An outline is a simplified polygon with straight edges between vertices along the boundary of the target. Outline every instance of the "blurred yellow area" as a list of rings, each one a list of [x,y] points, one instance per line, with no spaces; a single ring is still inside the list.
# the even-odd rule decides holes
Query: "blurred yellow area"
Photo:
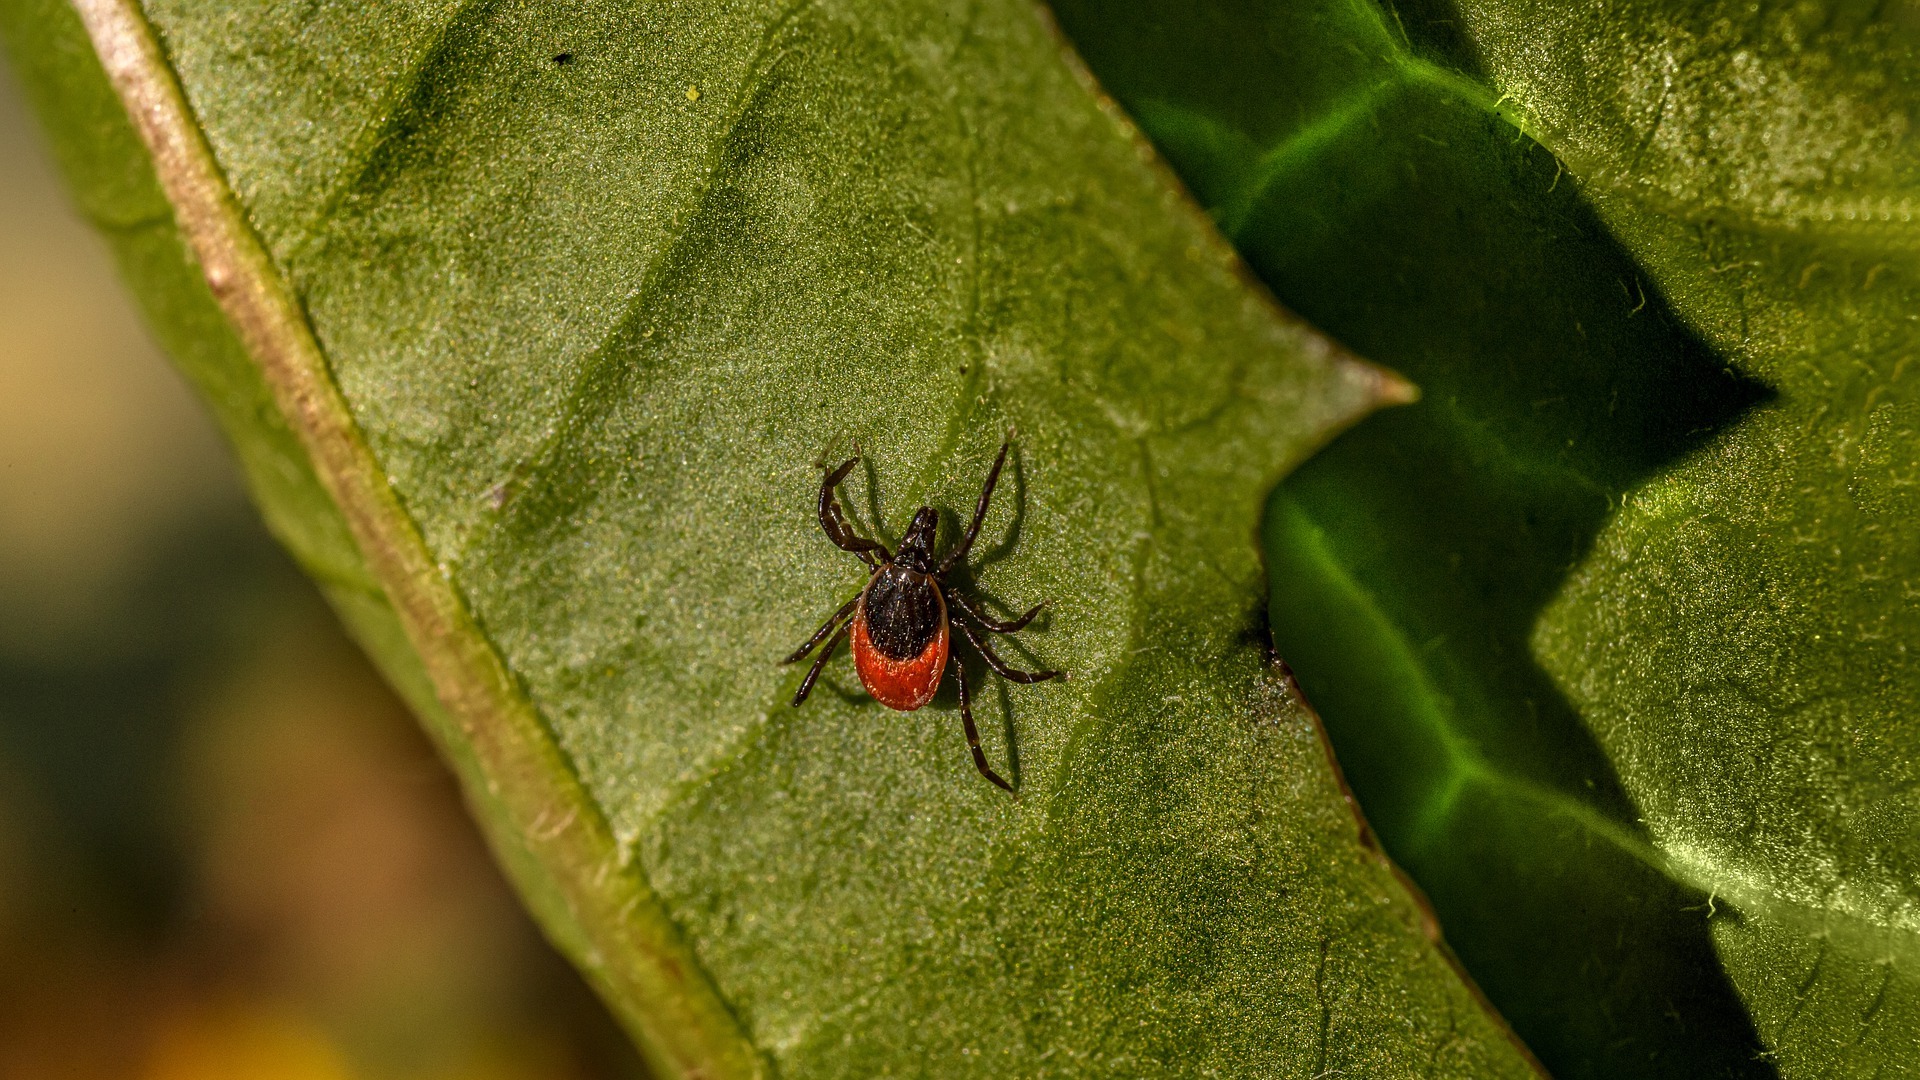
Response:
[[[105,247],[67,203],[10,77],[0,78],[0,1079],[272,1080],[611,1080],[645,1075],[598,1002],[534,930],[487,856],[449,778],[407,714],[257,523],[207,417],[152,345],[116,278]]]
[[[265,1076],[285,1080],[351,1080],[353,1068],[323,1030],[294,1011],[278,1014],[241,1004],[204,1015],[182,1018],[161,1028],[156,1034],[144,1073],[147,1080],[254,1080]]]

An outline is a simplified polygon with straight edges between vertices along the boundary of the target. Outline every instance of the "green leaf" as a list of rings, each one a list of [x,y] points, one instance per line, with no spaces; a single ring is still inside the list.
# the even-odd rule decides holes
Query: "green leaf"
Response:
[[[1424,401],[1368,420],[1287,480],[1268,509],[1275,632],[1387,848],[1427,891],[1466,966],[1556,1076],[1908,1076],[1920,1057],[1920,821],[1915,814],[1920,554],[1914,543],[1916,231],[1916,26],[1906,8],[1856,5],[1425,3],[1204,3],[1166,20],[1158,4],[1064,0],[1061,18],[1095,71],[1144,124],[1280,299],[1350,346],[1413,377]]]
[[[0,14],[87,208],[108,229],[157,323],[239,443],[269,518],[428,721],[529,900],[670,1075],[1532,1075],[1531,1063],[1449,962],[1429,919],[1354,818],[1311,716],[1262,649],[1258,511],[1276,476],[1362,412],[1405,391],[1268,304],[1025,3],[816,5],[229,4],[82,0],[77,9],[140,139],[112,111],[72,14],[52,0],[3,0]],[[990,754],[1021,786],[1015,801],[972,773],[950,697],[909,718],[885,712],[833,670],[803,710],[787,707],[800,673],[776,662],[863,581],[859,565],[820,537],[812,508],[820,457],[860,443],[869,455],[849,494],[862,524],[894,538],[917,502],[963,513],[1008,425],[1021,433],[972,577],[999,610],[1047,597],[1048,623],[1014,652],[1071,671],[1073,681],[981,695]],[[143,144],[160,182],[130,184]]]

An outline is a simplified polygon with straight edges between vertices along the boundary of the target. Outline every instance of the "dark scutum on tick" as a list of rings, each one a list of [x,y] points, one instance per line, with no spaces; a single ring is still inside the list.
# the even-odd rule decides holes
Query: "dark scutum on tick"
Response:
[[[1024,684],[1066,677],[1059,671],[1026,672],[1008,666],[985,641],[985,633],[1013,634],[1027,626],[1043,607],[1038,604],[1011,622],[999,622],[983,615],[944,581],[945,574],[965,558],[981,527],[1010,446],[1011,430],[990,470],[967,530],[947,556],[936,560],[933,549],[939,516],[930,506],[917,509],[896,553],[852,530],[833,492],[860,459],[857,455],[825,473],[819,493],[818,512],[822,528],[833,543],[863,559],[871,571],[862,591],[836,611],[808,641],[782,662],[795,664],[826,641],[793,698],[795,707],[803,703],[842,639],[851,637],[857,672],[869,692],[882,704],[901,711],[914,711],[929,702],[950,665],[957,685],[964,731],[977,769],[986,778],[1007,791],[1014,789],[988,766],[971,711],[971,697],[963,666],[949,654],[953,627],[957,629],[992,670],[1011,681]]]
[[[922,655],[938,634],[940,620],[945,616],[935,587],[928,573],[903,567],[897,563],[876,572],[866,593],[866,612],[872,644],[881,654],[892,660],[905,660]]]

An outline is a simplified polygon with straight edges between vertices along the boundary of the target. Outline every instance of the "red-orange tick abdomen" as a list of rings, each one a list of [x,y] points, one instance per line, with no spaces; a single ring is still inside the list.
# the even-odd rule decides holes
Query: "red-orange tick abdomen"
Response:
[[[927,704],[935,695],[949,658],[950,638],[944,598],[930,581],[925,584],[940,606],[936,629],[919,654],[898,659],[887,656],[873,641],[869,626],[867,601],[871,583],[856,610],[851,633],[852,649],[859,678],[870,694],[883,705],[899,711],[914,711]]]

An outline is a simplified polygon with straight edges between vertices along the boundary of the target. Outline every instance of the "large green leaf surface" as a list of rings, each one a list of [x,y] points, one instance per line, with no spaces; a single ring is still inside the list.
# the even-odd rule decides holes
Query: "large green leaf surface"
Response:
[[[1914,801],[1920,725],[1915,346],[1920,25],[1907,5],[1791,4],[1205,3],[1178,13],[1122,0],[1061,0],[1061,19],[1097,73],[1141,121],[1279,298],[1349,345],[1420,382],[1423,402],[1370,419],[1287,480],[1268,509],[1275,638],[1325,722],[1357,795],[1392,853],[1428,893],[1462,961],[1556,1076],[1920,1076],[1920,822]]]
[[[242,447],[269,518],[428,717],[537,909],[672,1071],[709,1076],[1531,1075],[1530,1062],[1437,946],[1431,922],[1356,822],[1310,716],[1265,651],[1256,524],[1278,475],[1399,386],[1274,309],[1115,115],[1105,111],[1026,3],[148,3],[132,22],[157,36],[165,70],[109,63],[121,86],[174,79],[263,257],[231,263],[272,281],[199,283],[132,142],[69,11],[50,0],[5,0],[0,14],[86,208],[108,230],[163,333]],[[1021,787],[1016,801],[972,773],[950,692],[916,715],[887,713],[837,667],[802,710],[787,707],[799,673],[775,662],[862,583],[860,564],[829,547],[811,517],[818,459],[860,443],[869,456],[848,490],[856,518],[889,539],[923,500],[954,527],[1007,427],[1020,434],[971,576],[996,611],[1051,600],[1020,659],[1068,668],[1072,681],[980,695],[989,753]],[[565,778],[504,770],[482,699],[532,708]],[[617,977],[626,956],[716,993],[720,1010],[685,1009],[701,1035],[661,1027],[647,983]],[[242,336],[315,385],[275,398],[217,315],[251,300],[305,320],[241,319]],[[598,866],[541,856],[574,833],[608,848]],[[577,779],[583,805],[525,806],[526,782],[564,791]],[[352,425],[319,442],[310,428],[337,397]],[[507,675],[486,693],[456,683],[495,656]],[[410,543],[429,560],[411,581],[393,575]],[[446,640],[423,634],[421,610],[445,614]],[[95,37],[120,7],[88,0]]]
[[[1536,129],[1590,177],[1596,206],[1717,352],[1778,390],[1776,400],[1626,503],[1543,617],[1534,639],[1540,657],[1620,771],[1676,877],[1730,903],[1734,914],[1712,922],[1715,944],[1784,1074],[1800,1077],[1920,1075],[1920,606],[1916,608],[1920,390],[1913,368],[1920,297],[1920,26],[1910,8],[1703,9],[1651,5],[1643,12],[1574,18],[1542,11],[1465,12],[1495,86],[1510,87]],[[1591,41],[1617,41],[1609,57],[1592,56]]]

